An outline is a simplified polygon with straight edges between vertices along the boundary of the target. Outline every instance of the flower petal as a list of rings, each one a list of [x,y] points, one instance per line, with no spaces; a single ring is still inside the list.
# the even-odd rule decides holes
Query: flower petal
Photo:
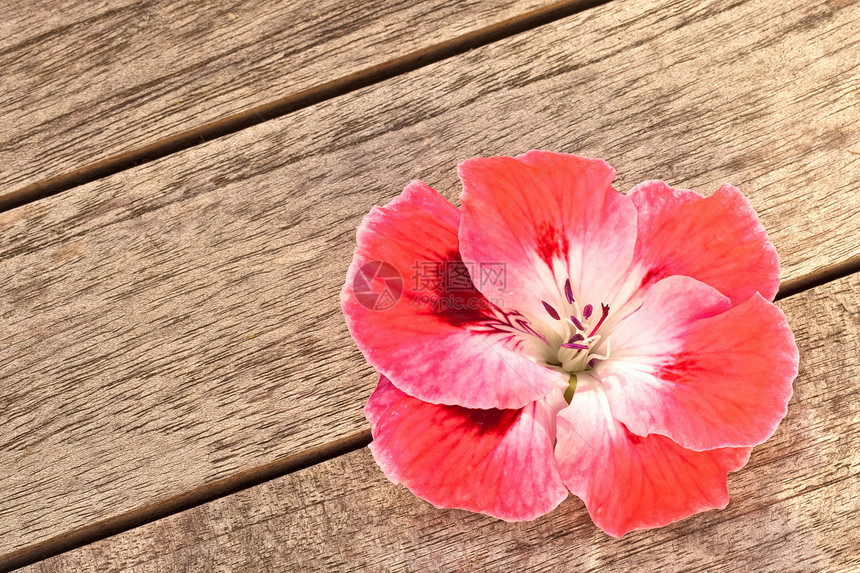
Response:
[[[750,202],[733,186],[725,184],[711,197],[703,198],[692,191],[673,189],[661,181],[647,181],[633,188],[628,194],[637,208],[639,232],[631,277],[644,287],[673,274],[690,276],[715,288],[731,299],[733,306],[745,301],[757,292],[772,302],[779,286],[779,263],[776,251]]]
[[[391,481],[404,484],[415,494],[438,507],[455,508],[484,513],[508,521],[529,520],[551,511],[567,497],[567,490],[561,480],[553,455],[553,410],[542,401],[532,403],[519,410],[479,410],[430,404],[411,397],[397,389],[383,376],[365,408],[365,413],[371,425],[373,438],[370,448],[379,466]]]
[[[583,500],[595,524],[611,536],[620,537],[629,531],[663,526],[702,511],[725,508],[729,500],[726,479],[727,473],[742,468],[748,460],[750,448],[724,448],[698,452],[685,449],[666,437],[654,434],[643,437],[635,435],[612,417],[605,394],[597,384],[588,384],[588,374],[581,376],[569,408],[563,410],[558,414],[556,456],[560,473],[569,490]]]
[[[409,185],[400,196],[384,207],[376,207],[366,216],[358,231],[356,251],[340,297],[347,324],[358,347],[372,366],[405,392],[427,402],[453,404],[475,408],[518,408],[545,396],[563,375],[535,363],[542,342],[538,334],[530,334],[525,319],[511,312],[502,312],[475,289],[458,253],[459,212],[438,193],[417,180]]]
[[[464,187],[461,197],[463,219],[460,226],[461,252],[465,261],[506,264],[506,286],[496,292],[479,285],[486,296],[503,295],[506,305],[536,316],[545,316],[543,300],[560,309],[567,302],[564,293],[565,280],[570,279],[572,295],[584,304],[598,305],[627,269],[632,259],[636,233],[636,212],[631,200],[613,189],[610,184],[616,172],[604,161],[542,151],[531,151],[517,158],[495,157],[466,160],[457,168]]]
[[[684,447],[695,450],[751,446],[761,443],[773,433],[786,412],[798,363],[798,351],[786,319],[780,309],[757,294],[740,305],[730,308],[730,302],[714,289],[690,277],[665,278],[650,289],[641,308],[621,323],[611,335],[611,358],[596,367],[594,374],[604,384],[614,416],[639,436],[657,433],[667,436]]]

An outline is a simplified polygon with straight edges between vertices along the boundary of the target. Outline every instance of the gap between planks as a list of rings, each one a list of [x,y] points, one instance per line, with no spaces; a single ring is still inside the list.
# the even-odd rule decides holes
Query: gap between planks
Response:
[[[371,441],[371,433],[368,429],[351,435],[251,469],[246,470],[163,500],[68,532],[21,549],[0,557],[0,572],[10,571],[86,545],[235,493],[329,460],[367,446]]]
[[[313,105],[455,56],[471,50],[607,3],[612,0],[561,0],[555,3],[416,51],[243,111],[164,138],[130,151],[118,154],[74,170],[30,184],[0,196],[0,212],[12,209],[166,156],[245,129]]]
[[[860,254],[838,263],[824,267],[810,274],[784,281],[781,284],[775,300],[780,300],[800,293],[839,279],[855,273],[860,272]]]
[[[240,472],[146,506],[68,532],[21,549],[0,557],[0,573],[23,567],[173,515],[330,460],[368,446],[372,439],[370,428],[348,436],[266,464]],[[860,255],[811,274],[782,282],[774,301],[784,299],[851,275],[860,272]]]

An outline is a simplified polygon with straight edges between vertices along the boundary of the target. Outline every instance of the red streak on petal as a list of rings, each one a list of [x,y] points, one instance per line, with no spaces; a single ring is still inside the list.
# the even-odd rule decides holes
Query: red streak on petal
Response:
[[[695,378],[702,369],[695,359],[684,353],[675,356],[675,361],[662,366],[657,374],[658,378],[671,382],[682,383]]]
[[[569,249],[569,243],[567,237],[563,235],[559,235],[557,229],[552,225],[548,223],[542,223],[537,226],[536,235],[536,244],[538,254],[551,269],[553,259],[567,253]]]
[[[647,286],[661,279],[668,275],[667,270],[664,265],[659,265],[650,268],[645,275],[641,281],[640,288]]]
[[[625,433],[626,438],[635,446],[641,445],[645,438],[632,433],[627,427],[620,423],[619,424],[623,429]]]
[[[474,433],[479,436],[503,435],[507,433],[509,429],[519,418],[523,410],[506,410],[494,409],[480,410],[468,409],[455,406],[449,406],[445,408],[451,410],[452,415],[458,415],[466,418],[470,418],[470,422],[474,425]],[[469,423],[464,423],[463,426],[469,427]]]

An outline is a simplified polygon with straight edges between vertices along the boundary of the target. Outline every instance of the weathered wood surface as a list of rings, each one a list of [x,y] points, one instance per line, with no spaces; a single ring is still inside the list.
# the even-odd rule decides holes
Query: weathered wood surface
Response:
[[[731,501],[727,510],[707,512],[659,530],[633,532],[617,542],[592,526],[583,504],[573,496],[552,513],[531,523],[512,524],[457,510],[438,510],[385,479],[366,448],[59,556],[25,569],[32,573],[49,573],[86,570],[151,572],[232,570],[239,571],[699,571],[847,572],[860,570],[860,412],[860,401],[856,400],[856,380],[860,379],[860,275],[853,275],[779,302],[793,326],[801,352],[800,372],[786,419],[769,441],[755,449],[749,465],[729,478]]]
[[[605,157],[618,168],[621,190],[645,178],[663,178],[674,184],[711,192],[725,179],[740,185],[760,212],[784,261],[783,279],[797,279],[860,253],[860,206],[852,199],[860,190],[860,158],[847,150],[860,136],[860,110],[850,104],[856,96],[860,3],[780,4],[757,0],[733,4],[631,0],[613,3],[62,194],[0,215],[0,388],[4,433],[0,451],[0,555],[329,441],[366,428],[361,409],[375,382],[343,326],[337,297],[353,247],[355,226],[373,204],[388,201],[410,178],[421,177],[456,198],[455,162],[466,157],[540,147]]]
[[[0,194],[223,117],[434,44],[549,4],[550,0],[470,0],[462,3],[445,0],[398,1],[232,2],[106,0],[96,3],[13,0],[3,3],[0,42]]]
[[[132,4],[132,0],[116,0],[81,2],[77,0],[33,0],[29,2],[14,0],[6,0],[3,4],[3,16],[0,20],[0,51],[4,51],[16,45],[44,35],[54,33],[85,20],[100,16],[108,11]]]

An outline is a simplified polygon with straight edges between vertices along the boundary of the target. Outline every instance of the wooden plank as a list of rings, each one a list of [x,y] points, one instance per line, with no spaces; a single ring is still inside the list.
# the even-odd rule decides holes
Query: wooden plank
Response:
[[[795,330],[801,353],[801,367],[787,417],[770,441],[755,449],[747,467],[729,477],[732,500],[727,510],[707,512],[662,529],[630,533],[618,542],[593,527],[581,502],[572,497],[548,515],[530,523],[507,523],[457,510],[437,510],[384,478],[366,448],[25,568],[30,573],[53,573],[82,570],[151,572],[230,570],[442,571],[607,571],[860,571],[860,438],[860,401],[853,399],[860,370],[860,275],[853,275],[780,302]]]
[[[81,2],[77,0],[35,0],[28,2],[7,0],[3,4],[3,17],[0,21],[0,51],[4,51],[15,45],[33,40],[46,35],[63,33],[68,27],[78,26],[83,22],[103,15],[108,11],[121,9],[132,3],[128,1],[113,0],[94,2]]]
[[[103,2],[37,2],[14,0],[4,3],[4,19],[0,30],[9,32],[0,43],[0,194],[30,184],[302,90],[551,4],[550,0],[503,0],[455,2],[444,0],[352,2],[215,2],[152,0],[141,2],[110,0]]]
[[[0,447],[0,556],[150,505],[217,480],[353,434],[365,427],[361,409],[376,381],[350,341],[339,312],[338,294],[353,248],[355,226],[373,204],[388,201],[410,178],[421,177],[456,198],[455,163],[466,157],[540,147],[605,157],[619,168],[619,189],[650,177],[712,193],[723,179],[739,184],[759,210],[782,257],[784,280],[797,280],[860,254],[860,206],[848,199],[860,192],[860,160],[845,147],[860,136],[859,110],[846,104],[856,79],[858,5],[777,4],[756,0],[737,4],[633,0],[611,4],[155,162],[0,215],[0,404],[4,404],[4,439]]]

